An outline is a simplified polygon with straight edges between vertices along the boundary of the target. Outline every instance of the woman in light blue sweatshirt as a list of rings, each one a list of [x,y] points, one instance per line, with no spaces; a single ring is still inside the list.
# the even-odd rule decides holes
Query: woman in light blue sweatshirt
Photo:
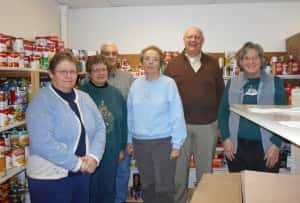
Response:
[[[89,203],[89,174],[93,172],[101,160],[104,151],[105,143],[105,126],[101,114],[92,99],[85,93],[79,90],[73,88],[76,82],[77,76],[76,59],[68,52],[61,52],[56,54],[50,63],[49,72],[51,80],[51,85],[39,91],[30,104],[26,113],[26,121],[30,139],[30,153],[27,165],[27,172],[29,184],[29,190],[32,203]]]
[[[186,138],[186,129],[181,100],[174,80],[166,76],[160,74],[160,67],[162,64],[162,52],[157,46],[150,46],[142,50],[141,55],[141,61],[144,67],[145,72],[145,76],[141,77],[134,81],[130,89],[127,103],[128,111],[128,148],[129,152],[135,153],[138,169],[140,173],[142,185],[144,193],[144,203],[155,202],[174,203],[174,179],[176,163],[176,159],[180,154],[180,150]]]

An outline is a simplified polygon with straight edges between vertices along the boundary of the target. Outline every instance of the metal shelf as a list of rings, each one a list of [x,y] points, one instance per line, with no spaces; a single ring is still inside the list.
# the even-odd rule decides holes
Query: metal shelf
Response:
[[[300,79],[300,75],[275,75],[278,77],[282,79]]]
[[[3,132],[13,128],[21,126],[25,124],[25,120],[23,121],[18,121],[13,124],[9,125],[10,126],[0,127],[0,132]]]
[[[6,175],[0,178],[0,184],[3,183],[12,177],[23,171],[25,171],[25,166],[21,166],[23,167],[15,167],[11,169],[7,170]]]

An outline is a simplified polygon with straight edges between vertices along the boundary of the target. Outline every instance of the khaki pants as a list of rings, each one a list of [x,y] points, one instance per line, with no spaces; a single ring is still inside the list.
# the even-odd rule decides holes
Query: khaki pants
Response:
[[[209,124],[199,125],[195,125],[187,124],[187,128],[188,134],[187,138],[183,146],[182,151],[180,156],[177,160],[176,166],[175,185],[175,203],[186,203],[187,201],[188,184],[189,176],[189,161],[192,153],[194,155],[196,170],[196,177],[198,183],[203,173],[212,173],[212,161],[215,151],[216,142],[217,134],[217,121]]]

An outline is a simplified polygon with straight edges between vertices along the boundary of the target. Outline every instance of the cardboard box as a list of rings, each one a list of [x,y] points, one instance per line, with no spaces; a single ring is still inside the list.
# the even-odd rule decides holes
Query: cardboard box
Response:
[[[240,173],[218,174],[205,174],[195,190],[192,198],[191,203],[258,203],[300,203],[300,194],[299,190],[300,184],[300,176],[277,174],[249,171],[244,171]]]
[[[286,39],[286,47],[287,51],[289,54],[293,54],[295,56],[297,60],[300,60],[300,33],[298,33]]]

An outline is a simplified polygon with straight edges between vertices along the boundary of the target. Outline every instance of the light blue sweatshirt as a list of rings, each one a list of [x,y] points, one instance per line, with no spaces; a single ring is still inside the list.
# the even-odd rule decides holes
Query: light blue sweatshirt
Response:
[[[132,138],[143,140],[147,140],[171,137],[172,145],[174,149],[180,149],[184,142],[187,134],[182,105],[180,97],[174,80],[166,76],[162,75],[156,80],[149,81],[144,77],[139,78],[134,81],[130,89],[127,102],[128,112],[128,143],[132,143]]]

